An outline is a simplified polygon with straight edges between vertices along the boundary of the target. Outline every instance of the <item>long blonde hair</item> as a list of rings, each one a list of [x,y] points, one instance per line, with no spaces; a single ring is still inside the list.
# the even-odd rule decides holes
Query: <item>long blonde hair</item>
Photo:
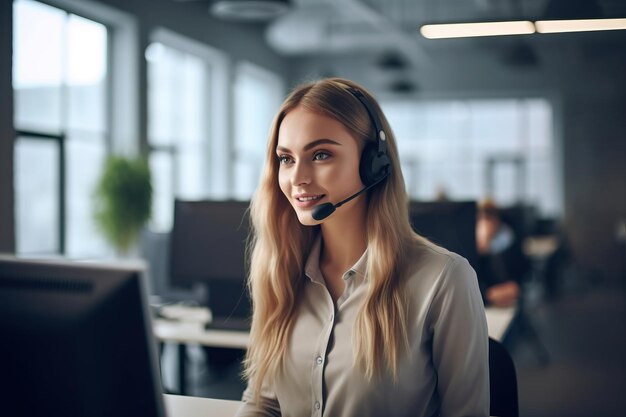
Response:
[[[250,271],[248,284],[253,303],[253,315],[249,347],[246,358],[244,374],[252,383],[254,395],[258,397],[263,381],[273,381],[283,363],[302,282],[304,262],[320,227],[301,226],[294,211],[278,185],[278,161],[275,153],[280,125],[285,115],[299,105],[310,111],[332,117],[344,125],[359,141],[375,141],[374,130],[364,105],[348,91],[347,87],[359,89],[371,102],[378,113],[387,137],[392,174],[386,180],[369,191],[367,198],[367,259],[368,293],[356,319],[353,337],[356,361],[363,367],[365,377],[370,379],[384,368],[396,376],[399,358],[408,347],[406,305],[400,286],[406,257],[405,252],[409,243],[420,239],[412,230],[409,222],[407,197],[394,136],[378,104],[364,88],[348,80],[333,78],[301,85],[291,92],[282,105],[273,123],[268,140],[266,164],[256,193],[252,200],[250,212],[252,228],[249,250]]]

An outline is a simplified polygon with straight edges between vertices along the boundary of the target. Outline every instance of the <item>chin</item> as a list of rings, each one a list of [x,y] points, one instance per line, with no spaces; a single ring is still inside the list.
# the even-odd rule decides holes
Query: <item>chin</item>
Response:
[[[312,212],[310,211],[302,211],[296,210],[296,214],[300,223],[304,226],[314,226],[319,224],[322,222],[312,218]]]
[[[315,226],[320,224],[322,222],[312,218],[311,214],[307,215],[298,216],[298,218],[301,224],[305,226]]]

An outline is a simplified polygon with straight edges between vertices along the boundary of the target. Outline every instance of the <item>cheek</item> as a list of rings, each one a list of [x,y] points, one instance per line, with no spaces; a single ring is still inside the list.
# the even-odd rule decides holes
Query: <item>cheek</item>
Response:
[[[331,181],[337,184],[342,184],[349,188],[356,186],[362,185],[359,172],[359,160],[350,159],[336,165],[326,173],[326,178]]]

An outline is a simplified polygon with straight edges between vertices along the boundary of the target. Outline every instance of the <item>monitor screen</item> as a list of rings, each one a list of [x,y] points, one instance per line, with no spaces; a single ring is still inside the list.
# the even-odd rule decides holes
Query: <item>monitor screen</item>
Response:
[[[211,309],[216,322],[220,319],[227,317],[247,320],[250,313],[250,305],[245,286],[246,279],[245,250],[249,229],[248,202],[232,201],[188,201],[176,200],[174,208],[174,219],[170,242],[170,278],[172,286],[190,286],[197,283],[208,284],[208,305]]]
[[[0,356],[2,360],[2,414],[9,416],[150,416],[159,417],[164,416],[161,385],[155,346],[153,338],[141,268],[137,267],[120,267],[63,261],[18,259],[3,255],[0,259]]]
[[[474,201],[454,202],[423,202],[411,201],[410,206],[410,217],[413,228],[419,234],[427,238],[434,243],[460,255],[466,258],[475,269],[478,267],[478,255],[476,245],[476,235],[475,231],[476,225],[477,207]]]

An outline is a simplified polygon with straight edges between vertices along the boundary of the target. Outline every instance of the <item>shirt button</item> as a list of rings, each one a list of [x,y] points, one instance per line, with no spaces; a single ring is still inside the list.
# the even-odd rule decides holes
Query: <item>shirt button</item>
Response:
[[[323,358],[321,356],[317,356],[316,361],[317,365],[322,365],[323,361]]]
[[[315,404],[315,409],[318,410],[321,408],[321,405],[319,401],[316,401]]]

